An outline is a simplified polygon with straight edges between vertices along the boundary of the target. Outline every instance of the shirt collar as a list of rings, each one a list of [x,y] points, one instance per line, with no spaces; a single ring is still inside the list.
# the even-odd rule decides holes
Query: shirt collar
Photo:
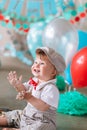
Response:
[[[43,82],[38,85],[37,84],[36,90],[39,90],[43,88],[46,84],[50,83],[54,83],[55,84],[56,83],[56,79],[53,79],[45,82]]]

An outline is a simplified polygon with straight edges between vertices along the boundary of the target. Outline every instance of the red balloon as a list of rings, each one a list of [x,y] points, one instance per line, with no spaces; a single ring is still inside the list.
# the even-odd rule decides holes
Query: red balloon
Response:
[[[72,60],[70,71],[71,69],[71,72],[72,82],[75,88],[79,88],[86,87],[87,85],[87,47],[85,47],[83,48],[77,52],[74,56]]]

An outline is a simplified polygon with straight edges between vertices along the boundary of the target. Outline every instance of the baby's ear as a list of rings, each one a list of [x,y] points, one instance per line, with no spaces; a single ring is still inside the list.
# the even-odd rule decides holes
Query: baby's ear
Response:
[[[56,76],[57,74],[57,70],[55,69],[52,73],[53,76]]]

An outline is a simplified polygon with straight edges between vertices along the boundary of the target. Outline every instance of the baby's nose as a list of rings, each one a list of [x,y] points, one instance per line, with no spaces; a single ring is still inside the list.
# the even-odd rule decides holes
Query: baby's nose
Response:
[[[40,63],[38,63],[37,62],[36,67],[39,67],[40,65]]]

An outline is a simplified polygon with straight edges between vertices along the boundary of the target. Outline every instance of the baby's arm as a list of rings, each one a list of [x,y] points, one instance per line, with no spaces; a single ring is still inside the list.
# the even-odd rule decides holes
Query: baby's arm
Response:
[[[37,98],[31,95],[30,94],[28,99],[28,96],[26,94],[25,99],[35,107],[37,107],[35,108],[41,111],[45,111],[49,109],[50,107],[50,105],[40,99]]]
[[[22,75],[18,77],[16,71],[11,71],[8,75],[7,80],[8,78],[9,83],[17,90],[15,91],[21,92],[22,91],[26,91],[26,89],[22,82]]]

